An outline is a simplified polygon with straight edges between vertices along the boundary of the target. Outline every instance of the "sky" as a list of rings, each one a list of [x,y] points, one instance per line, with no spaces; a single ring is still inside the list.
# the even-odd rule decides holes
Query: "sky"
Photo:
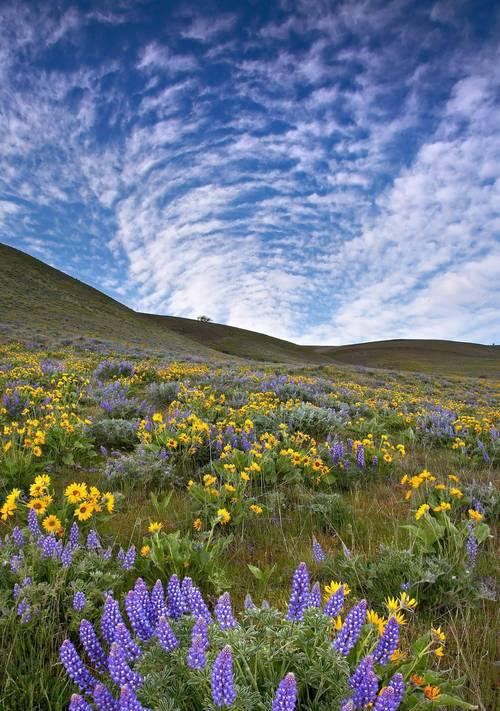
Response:
[[[443,338],[488,343],[500,341],[500,3],[494,0],[259,0],[184,2],[140,0],[103,0],[85,2],[0,0],[0,241],[29,253],[138,310],[194,318],[202,314],[221,322],[308,344],[338,344],[395,338]]]

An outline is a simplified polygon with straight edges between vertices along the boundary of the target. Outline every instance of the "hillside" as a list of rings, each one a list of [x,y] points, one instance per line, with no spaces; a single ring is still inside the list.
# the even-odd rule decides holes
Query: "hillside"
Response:
[[[133,353],[158,353],[177,356],[196,355],[208,358],[241,357],[259,361],[313,365],[336,363],[371,367],[492,377],[500,373],[500,347],[438,340],[396,340],[341,346],[303,346],[262,334],[217,323],[207,323],[185,318],[138,313],[91,287],[14,248],[0,244],[0,341],[18,340],[56,346],[62,343]]]

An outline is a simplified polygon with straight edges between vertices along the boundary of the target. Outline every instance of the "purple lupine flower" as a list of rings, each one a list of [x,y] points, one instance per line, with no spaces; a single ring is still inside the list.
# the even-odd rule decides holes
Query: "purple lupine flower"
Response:
[[[405,690],[405,683],[403,677],[401,673],[396,673],[392,678],[388,684],[388,686],[394,689],[395,705],[394,709],[399,706],[404,696]]]
[[[57,541],[54,534],[50,534],[39,539],[39,546],[41,549],[42,554],[42,558],[53,558],[57,557]]]
[[[119,711],[147,711],[147,709],[140,703],[135,694],[133,690],[127,686],[124,686],[121,690],[120,698],[119,703]]]
[[[317,581],[313,586],[309,596],[308,603],[308,607],[321,608],[321,596],[320,585]]]
[[[84,649],[90,660],[98,669],[105,669],[105,664],[106,656],[92,624],[87,620],[83,619],[80,624],[80,640]]]
[[[161,617],[168,617],[169,611],[165,599],[165,595],[163,586],[160,580],[157,580],[152,590],[150,598],[151,608],[151,620],[154,626],[157,625]]]
[[[366,617],[367,605],[366,600],[361,600],[358,604],[353,607],[346,616],[344,624],[338,635],[332,644],[333,648],[345,656],[346,656],[355,644],[357,640]]]
[[[100,624],[102,636],[109,646],[114,641],[116,625],[120,624],[124,624],[124,621],[120,611],[118,602],[110,595],[108,595],[105,600],[104,609]]]
[[[470,573],[474,568],[477,556],[478,548],[477,540],[475,536],[474,529],[474,525],[469,522],[467,526],[469,534],[466,542],[467,564],[467,568]]]
[[[190,612],[197,618],[202,616],[208,623],[212,623],[212,616],[208,608],[198,587],[192,584],[188,591],[188,600]]]
[[[197,634],[192,636],[191,645],[187,657],[187,663],[190,668],[199,670],[204,668],[206,664],[206,653],[204,641],[201,635]]]
[[[132,590],[127,593],[125,600],[125,608],[132,627],[137,637],[144,642],[151,638],[154,634],[154,630],[149,621],[146,615],[146,613],[141,603],[140,595],[134,590]]]
[[[21,619],[21,623],[26,624],[30,622],[32,618],[31,611],[31,607],[25,597],[19,603],[17,609],[17,614]]]
[[[219,598],[214,610],[216,618],[221,629],[225,630],[233,628],[238,625],[233,616],[229,592],[224,592]]]
[[[171,577],[168,583],[167,588],[168,606],[169,616],[176,620],[184,613],[183,597],[178,577],[174,573]]]
[[[474,497],[471,501],[472,507],[472,508],[480,513],[484,516],[486,515],[486,511],[483,505],[478,499]]]
[[[131,669],[126,660],[126,656],[124,650],[116,643],[112,643],[108,661],[109,674],[114,683],[121,687],[126,685],[135,691],[138,688],[143,684],[143,679],[141,675]]]
[[[398,708],[399,704],[395,691],[391,686],[387,686],[381,691],[376,700],[372,708],[372,711],[394,711]]]
[[[345,558],[349,559],[352,558],[352,553],[348,547],[342,541],[342,547],[343,553]]]
[[[77,522],[75,521],[72,525],[70,529],[69,540],[71,546],[76,547],[79,545],[79,528]]]
[[[21,566],[23,561],[23,556],[22,551],[21,553],[11,556],[10,561],[10,569],[13,574],[17,573]]]
[[[98,683],[94,689],[93,694],[93,699],[96,705],[97,711],[119,711],[119,704],[112,695],[110,691],[102,684]]]
[[[382,636],[373,652],[373,659],[379,664],[384,665],[388,662],[391,656],[397,648],[399,643],[399,625],[395,617],[390,617],[384,629]]]
[[[369,671],[373,669],[373,665],[374,661],[372,655],[368,655],[362,659],[349,679],[348,683],[351,689],[356,689],[361,682],[366,676]]]
[[[361,443],[357,446],[356,453],[356,459],[357,465],[360,469],[364,469],[365,465],[364,447]]]
[[[374,455],[372,459],[372,468],[374,469],[378,466],[379,460],[378,456]]]
[[[216,658],[212,669],[211,680],[212,697],[216,706],[220,707],[232,705],[236,699],[236,694],[233,681],[232,660],[232,654],[230,646],[225,646]]]
[[[124,650],[127,663],[128,662],[133,662],[140,656],[142,652],[139,646],[134,641],[128,629],[124,623],[120,623],[116,625],[114,636],[114,641]]]
[[[302,620],[304,611],[307,606],[309,597],[309,573],[306,565],[303,561],[297,568],[294,574],[292,584],[292,589],[286,619],[293,621],[298,621]]]
[[[313,535],[313,544],[312,542],[313,556],[315,563],[320,563],[324,561],[326,557],[324,552],[320,544]]]
[[[411,587],[411,583],[409,582],[405,582],[400,585],[400,590],[406,592],[408,592],[409,591]]]
[[[29,509],[28,514],[28,527],[31,535],[34,539],[38,539],[42,534],[41,530],[39,526],[38,517],[36,511],[33,509]]]
[[[86,546],[88,550],[98,550],[101,546],[97,533],[95,529],[91,529],[87,536],[86,542]]]
[[[244,608],[248,610],[251,609],[256,609],[256,607],[250,594],[247,593],[244,600]]]
[[[28,576],[24,578],[23,577],[22,583],[21,581],[22,587],[26,587],[32,585],[32,578]]]
[[[354,694],[352,698],[355,709],[362,709],[374,700],[377,694],[378,688],[378,681],[373,666],[374,660],[371,654],[362,660],[349,680],[349,686],[354,690]]]
[[[324,608],[324,613],[331,617],[335,618],[339,615],[344,605],[345,599],[344,587],[342,584],[338,589],[330,598],[326,604]]]
[[[64,547],[60,556],[62,567],[67,568],[71,565],[72,559],[75,551],[77,547],[72,546],[69,541]]]
[[[83,611],[86,605],[86,596],[84,592],[80,591],[75,591],[73,599],[73,609],[76,611]]]
[[[21,594],[22,590],[22,586],[17,583],[13,585],[13,594],[14,600],[17,600]]]
[[[345,701],[341,707],[340,711],[354,711],[354,703],[352,699],[349,699]]]
[[[24,539],[24,535],[21,529],[17,526],[15,526],[12,531],[12,537],[15,544],[19,548],[23,546],[25,541]]]
[[[128,550],[125,554],[123,560],[123,568],[128,571],[132,569],[134,565],[136,556],[136,550],[134,545],[131,545]]]
[[[69,711],[93,711],[92,707],[85,700],[81,695],[77,694],[72,694],[69,707]]]
[[[297,700],[297,686],[295,677],[293,673],[288,673],[280,683],[277,690],[272,706],[272,711],[294,711]]]
[[[106,561],[111,559],[112,555],[112,550],[111,546],[108,546],[108,548],[104,549],[101,551],[101,555],[102,559]]]
[[[137,594],[139,602],[144,612],[145,617],[149,621],[151,621],[153,616],[153,610],[152,610],[150,594],[146,584],[142,578],[138,577],[135,582],[134,587],[134,592]]]
[[[163,650],[167,652],[171,652],[179,646],[179,643],[170,626],[166,617],[162,616],[157,625],[155,633]]]
[[[97,682],[96,679],[92,676],[83,663],[73,644],[69,640],[65,640],[62,644],[60,650],[60,659],[68,674],[76,685],[83,691],[91,693]]]
[[[203,642],[204,647],[205,651],[209,649],[210,645],[208,634],[208,624],[203,617],[198,618],[193,626],[191,633],[192,639],[196,636],[200,636]]]

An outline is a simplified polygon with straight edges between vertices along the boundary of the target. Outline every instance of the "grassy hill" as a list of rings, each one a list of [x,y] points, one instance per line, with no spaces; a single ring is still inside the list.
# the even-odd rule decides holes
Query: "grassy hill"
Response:
[[[225,325],[182,318],[138,313],[91,287],[14,248],[0,244],[0,341],[18,340],[38,343],[52,347],[66,343],[134,353],[158,353],[177,356],[196,355],[206,358],[240,357],[261,361],[308,365],[335,363],[371,367],[492,377],[500,373],[500,347],[438,340],[396,340],[341,346],[302,346],[266,335]]]

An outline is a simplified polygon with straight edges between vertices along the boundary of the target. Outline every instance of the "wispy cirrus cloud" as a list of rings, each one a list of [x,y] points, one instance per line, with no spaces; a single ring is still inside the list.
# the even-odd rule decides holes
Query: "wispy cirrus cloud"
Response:
[[[183,5],[153,17],[149,2],[99,5],[84,12],[72,4],[37,15],[30,3],[16,13],[14,4],[3,7],[0,100],[0,239],[35,253],[139,309],[194,317],[203,311],[218,320],[302,342],[335,343],[394,337],[443,337],[490,341],[498,337],[498,319],[493,309],[499,266],[496,251],[499,228],[500,132],[498,128],[498,17],[493,6],[480,17],[469,3],[380,2],[283,3],[270,10],[242,5],[228,14],[216,4],[203,10]]]

